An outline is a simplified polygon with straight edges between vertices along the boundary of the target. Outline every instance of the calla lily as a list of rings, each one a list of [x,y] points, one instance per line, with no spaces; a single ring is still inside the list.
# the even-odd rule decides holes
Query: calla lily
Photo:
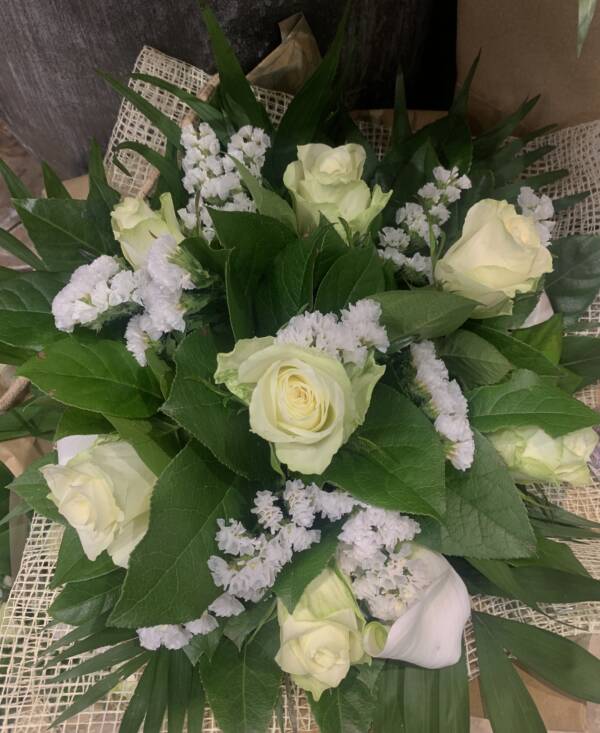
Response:
[[[470,598],[464,582],[442,555],[421,547],[417,551],[421,560],[429,565],[430,572],[435,578],[422,594],[390,627],[378,622],[369,623],[363,633],[363,642],[366,653],[373,657],[395,659],[427,668],[434,669],[450,666],[458,662],[461,656],[463,631],[470,614]]]

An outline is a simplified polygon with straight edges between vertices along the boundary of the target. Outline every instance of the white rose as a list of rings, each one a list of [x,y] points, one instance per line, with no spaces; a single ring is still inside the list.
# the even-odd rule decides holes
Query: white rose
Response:
[[[463,631],[470,614],[470,598],[464,582],[443,556],[423,547],[414,545],[413,557],[418,558],[423,564],[430,581],[414,601],[407,606],[405,611],[390,627],[378,622],[370,622],[365,628],[363,639],[365,651],[373,657],[394,659],[432,669],[455,665],[461,657]]]
[[[161,206],[160,211],[153,211],[145,200],[132,197],[127,197],[112,210],[111,218],[114,237],[120,244],[123,255],[134,269],[140,269],[145,263],[150,249],[157,237],[170,234],[178,244],[184,237],[180,229],[170,192],[160,196]]]
[[[298,160],[289,164],[284,173],[283,182],[292,194],[300,233],[308,233],[318,226],[321,214],[336,225],[338,231],[344,238],[347,234],[339,219],[344,219],[353,233],[364,233],[377,215],[386,205],[392,192],[385,194],[378,185],[371,191],[365,181],[361,180],[366,154],[362,145],[348,144],[334,148],[323,144],[298,145]]]
[[[559,437],[553,438],[540,428],[532,426],[503,430],[492,433],[487,436],[506,463],[514,479],[521,482],[543,481],[553,483],[565,482],[577,486],[584,486],[591,483],[591,475],[587,464],[598,443],[598,436],[593,428],[584,428]]]
[[[117,565],[127,568],[130,554],[145,534],[148,526],[150,499],[156,478],[141,460],[130,444],[107,436],[87,435],[65,437],[57,442],[58,464],[45,466],[40,469],[51,491],[49,497],[56,505],[60,513],[77,532],[86,556],[93,562],[105,549]]]
[[[542,244],[534,219],[517,214],[515,207],[505,201],[485,199],[472,206],[467,213],[461,237],[438,262],[435,269],[435,277],[445,290],[456,293],[480,303],[471,317],[483,318],[512,313],[512,300],[516,294],[535,291],[542,275],[553,270],[551,252]]]

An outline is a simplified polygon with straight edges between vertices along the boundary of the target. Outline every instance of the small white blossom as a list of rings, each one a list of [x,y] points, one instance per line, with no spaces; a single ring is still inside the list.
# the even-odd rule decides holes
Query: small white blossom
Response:
[[[179,625],[160,625],[152,627],[145,627],[137,629],[137,634],[142,647],[149,650],[156,650],[161,646],[171,650],[181,649],[187,645],[192,638],[192,634]]]
[[[283,513],[280,507],[276,506],[275,502],[277,498],[271,491],[258,491],[254,501],[254,508],[250,511],[257,515],[258,522],[266,529],[273,533],[277,532],[281,527],[281,522],[283,518]]]
[[[209,611],[220,617],[228,617],[240,615],[245,610],[243,604],[238,601],[235,597],[228,593],[224,593],[209,605]]]
[[[552,231],[556,225],[556,221],[552,221],[555,213],[553,203],[549,196],[545,195],[538,196],[531,187],[521,187],[518,199],[518,204],[523,215],[528,216],[534,219],[541,241],[545,246],[549,246],[551,242],[551,235]]]
[[[208,612],[204,612],[200,618],[184,624],[184,629],[193,635],[206,635],[218,628],[218,620]]]

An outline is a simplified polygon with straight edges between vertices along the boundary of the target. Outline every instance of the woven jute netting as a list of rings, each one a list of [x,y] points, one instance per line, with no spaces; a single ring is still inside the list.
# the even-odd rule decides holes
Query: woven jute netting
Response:
[[[78,657],[49,672],[44,670],[44,650],[67,629],[60,626],[47,627],[50,620],[47,610],[58,591],[49,588],[60,542],[62,528],[37,515],[33,520],[20,571],[14,583],[0,629],[0,733],[31,733],[45,731],[61,710],[99,678],[95,675],[57,684],[50,677],[82,660]],[[600,232],[600,125],[599,121],[555,132],[537,141],[535,145],[554,145],[555,149],[536,166],[535,173],[557,168],[569,168],[570,176],[547,188],[553,198],[589,189],[591,195],[573,209],[560,214],[557,235]],[[568,636],[584,633],[600,633],[600,603],[546,605],[540,614],[518,602],[500,598],[479,596],[472,599],[473,608],[535,625]],[[112,152],[115,146],[126,140],[141,141],[160,151],[164,148],[164,137],[128,103],[123,102],[107,151],[106,164],[109,182],[125,195],[140,195],[153,173],[149,165],[134,153],[123,151],[117,153],[133,175],[129,178],[112,163]],[[120,686],[102,701],[58,728],[73,733],[116,733],[133,688],[133,680]],[[198,95],[211,78],[204,72],[145,46],[135,65],[136,71],[158,76]],[[558,505],[587,518],[600,521],[600,473],[592,465],[593,483],[586,488],[542,487],[546,496]],[[316,731],[306,699],[297,691],[283,694],[285,733]],[[180,124],[190,110],[169,94],[136,80],[131,85]],[[594,577],[600,578],[600,540],[572,544],[575,554]],[[289,95],[257,89],[256,94],[265,104],[274,122],[278,122],[290,99]],[[362,129],[381,156],[389,141],[389,129],[363,124]],[[477,662],[471,627],[465,633],[470,676],[477,676]],[[600,302],[599,298],[588,311],[589,332],[600,336]],[[600,395],[596,387],[588,387],[578,396],[594,409],[600,409]],[[218,733],[219,729],[208,708],[204,723],[204,733]],[[274,715],[271,733],[281,730]]]

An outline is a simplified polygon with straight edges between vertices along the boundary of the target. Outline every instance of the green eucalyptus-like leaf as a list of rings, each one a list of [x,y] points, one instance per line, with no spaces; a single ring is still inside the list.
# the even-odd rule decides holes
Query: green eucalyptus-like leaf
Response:
[[[463,329],[459,329],[436,343],[436,350],[438,355],[445,363],[451,375],[459,379],[464,386],[468,389],[484,385],[495,384],[502,380],[512,368],[510,361],[490,343],[476,334]]]
[[[545,288],[555,311],[563,314],[566,325],[573,324],[594,300],[600,287],[600,238],[595,235],[577,235],[560,239],[554,241],[552,247],[554,257],[554,270],[546,276]]]
[[[50,587],[55,588],[65,583],[99,577],[115,570],[115,566],[112,560],[105,551],[92,561],[87,558],[82,547],[78,534],[71,526],[67,526],[63,535],[53,576]]]
[[[560,362],[563,367],[578,375],[581,379],[580,388],[584,387],[600,380],[600,339],[594,336],[567,335],[563,337],[562,348],[562,352]]]
[[[371,246],[350,249],[335,261],[319,285],[315,301],[315,309],[323,313],[336,312],[363,298],[367,298],[382,291],[385,284],[383,272],[383,263],[375,248]]]

